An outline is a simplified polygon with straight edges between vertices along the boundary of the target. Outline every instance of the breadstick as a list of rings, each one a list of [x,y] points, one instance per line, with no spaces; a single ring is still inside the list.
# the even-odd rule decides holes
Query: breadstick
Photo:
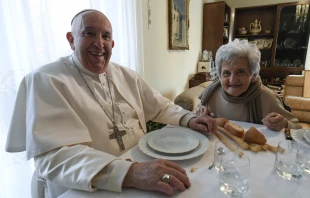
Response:
[[[245,150],[248,150],[249,149],[249,145],[241,139],[238,137],[233,135],[225,129],[223,127],[219,126],[217,126],[218,129],[234,141],[242,148]]]
[[[276,153],[278,148],[279,147],[277,147],[267,144],[268,145],[268,149],[271,151]],[[285,149],[281,148],[279,148],[281,153],[282,153],[286,150]]]
[[[224,143],[227,147],[228,148],[232,151],[236,151],[238,149],[232,145],[225,137],[216,131],[215,134],[218,138],[220,140]],[[245,154],[241,151],[238,151],[239,155],[239,157],[241,157]]]
[[[249,143],[250,149],[251,150],[254,152],[258,152],[263,149],[262,148],[259,144],[252,143]]]
[[[266,144],[262,145],[260,145],[264,151],[267,151],[268,149],[268,145]]]

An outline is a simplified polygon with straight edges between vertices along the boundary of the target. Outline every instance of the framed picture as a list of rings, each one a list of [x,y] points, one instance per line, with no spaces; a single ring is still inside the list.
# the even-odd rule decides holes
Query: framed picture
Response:
[[[266,39],[264,43],[264,48],[271,48],[273,41],[273,39]]]
[[[254,41],[258,42],[256,44],[256,45],[258,49],[263,49],[264,48],[264,44],[266,39],[255,39]]]
[[[169,49],[178,50],[188,50],[189,48],[188,38],[189,20],[189,4],[190,0],[168,0],[168,4],[169,28]]]

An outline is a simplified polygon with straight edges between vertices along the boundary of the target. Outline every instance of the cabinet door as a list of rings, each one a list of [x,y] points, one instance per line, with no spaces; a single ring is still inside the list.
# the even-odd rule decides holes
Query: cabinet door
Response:
[[[301,68],[305,67],[305,65],[310,29],[309,4],[294,4],[296,5],[288,4],[289,5],[283,4],[279,5],[280,10],[278,31],[277,42],[275,53],[274,65],[278,67],[297,67]]]
[[[229,6],[223,2],[215,2],[213,3],[206,3],[204,4],[203,15],[203,28],[202,47],[202,51],[206,50],[208,51],[212,51],[213,59],[215,58],[215,55],[219,47],[224,44],[228,43],[228,39],[229,31],[231,10]]]

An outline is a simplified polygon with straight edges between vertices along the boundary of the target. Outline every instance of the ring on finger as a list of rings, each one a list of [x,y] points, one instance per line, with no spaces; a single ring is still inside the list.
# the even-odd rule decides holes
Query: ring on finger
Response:
[[[168,184],[170,181],[170,175],[168,174],[164,174],[161,179],[161,181]]]

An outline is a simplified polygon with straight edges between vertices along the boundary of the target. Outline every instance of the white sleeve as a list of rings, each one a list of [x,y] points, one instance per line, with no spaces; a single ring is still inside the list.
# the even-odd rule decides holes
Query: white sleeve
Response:
[[[45,179],[68,188],[89,191],[93,191],[97,189],[95,188],[112,191],[121,192],[123,181],[129,169],[133,162],[130,162],[116,158],[116,157],[104,152],[96,150],[85,145],[76,145],[72,146],[65,146],[40,155],[34,158],[36,170],[41,177]]]

